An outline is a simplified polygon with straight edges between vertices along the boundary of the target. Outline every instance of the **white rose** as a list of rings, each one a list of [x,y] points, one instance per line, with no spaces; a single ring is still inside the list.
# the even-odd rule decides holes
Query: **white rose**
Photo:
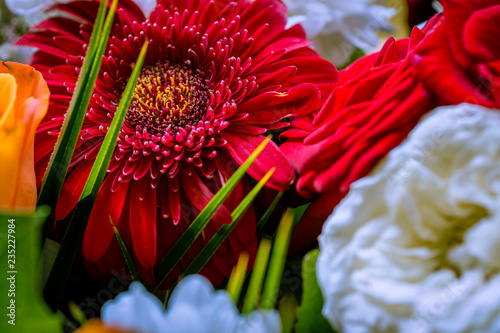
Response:
[[[284,0],[288,7],[289,17],[288,23],[289,27],[299,23],[303,26],[308,36],[313,42],[313,47],[324,57],[331,61],[336,65],[343,65],[349,58],[356,47],[368,52],[378,44],[377,30],[390,30],[391,26],[387,21],[396,14],[396,10],[379,5],[375,5],[373,0]]]
[[[325,224],[320,238],[320,253],[317,265],[318,280],[325,299],[323,314],[337,330],[349,332],[500,332],[500,111],[467,104],[436,109],[418,125],[403,144],[392,151],[369,176],[354,183],[348,195],[335,210]]]

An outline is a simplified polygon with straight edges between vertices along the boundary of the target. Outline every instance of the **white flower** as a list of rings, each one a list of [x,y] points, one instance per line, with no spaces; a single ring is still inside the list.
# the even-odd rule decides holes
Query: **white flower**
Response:
[[[135,282],[130,285],[129,290],[118,295],[115,299],[104,304],[102,308],[102,320],[107,325],[133,330],[146,333],[155,332],[161,332],[161,328],[163,323],[164,313],[162,303],[153,295],[148,292],[140,282]]]
[[[8,9],[13,13],[20,16],[24,17],[30,26],[35,25],[48,17],[44,11],[50,7],[59,3],[66,3],[72,0],[5,0],[5,3]]]
[[[404,143],[389,154],[385,161],[378,165],[371,175],[354,183],[349,193],[326,222],[320,237],[320,253],[317,265],[318,280],[325,299],[323,314],[337,330],[348,332],[500,332],[500,111],[466,104],[455,106],[438,108],[419,124]]]
[[[225,290],[214,291],[213,287],[207,279],[199,275],[192,275],[183,279],[174,290],[169,301],[166,311],[164,311],[161,302],[154,296],[146,291],[142,284],[135,282],[131,284],[129,291],[118,295],[116,299],[105,304],[102,310],[102,320],[106,325],[134,330],[143,333],[187,333],[191,332],[208,333],[230,332],[247,333],[281,332],[281,323],[277,311],[255,311],[248,316],[241,316],[231,298]]]
[[[288,27],[299,23],[303,25],[309,38],[314,42],[313,47],[324,57],[331,61],[336,65],[343,65],[349,58],[356,47],[369,52],[378,42],[377,29],[390,30],[391,26],[387,21],[397,12],[393,9],[374,4],[373,0],[284,0],[288,7],[289,14]]]

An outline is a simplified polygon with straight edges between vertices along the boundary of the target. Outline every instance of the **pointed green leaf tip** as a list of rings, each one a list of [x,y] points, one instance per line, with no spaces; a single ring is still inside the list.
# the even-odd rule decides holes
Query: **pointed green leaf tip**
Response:
[[[274,308],[278,297],[281,280],[285,264],[287,251],[290,239],[294,217],[292,210],[288,209],[284,214],[277,231],[276,237],[272,253],[261,302],[261,308],[265,310],[269,310]]]
[[[227,291],[233,300],[236,306],[238,305],[244,281],[245,281],[246,274],[249,261],[249,257],[247,253],[243,252],[240,256],[237,264],[234,268],[232,272],[228,282]]]
[[[127,265],[131,273],[131,274],[133,281],[138,281],[144,284],[145,283],[141,281],[133,263],[132,259],[120,234],[118,230],[114,224],[110,216],[109,215],[109,219],[115,235],[120,246],[122,253],[124,256]]]
[[[262,288],[266,271],[272,244],[269,239],[262,239],[260,244],[258,250],[248,289],[245,298],[242,310],[242,314],[248,314],[255,310],[257,306]]]
[[[216,233],[204,247],[193,261],[184,272],[183,275],[187,275],[197,273],[201,270],[210,259],[213,256],[235,227],[240,219],[251,205],[261,190],[265,185],[276,169],[272,168],[259,182],[240,203],[231,214],[233,222],[229,224],[222,225]]]
[[[203,230],[229,195],[235,188],[239,182],[244,176],[250,166],[264,149],[270,140],[270,136],[262,142],[248,158],[235,172],[226,183],[214,196],[181,236],[163,259],[155,270],[155,276],[157,283],[156,289],[159,287],[168,275],[178,263]]]

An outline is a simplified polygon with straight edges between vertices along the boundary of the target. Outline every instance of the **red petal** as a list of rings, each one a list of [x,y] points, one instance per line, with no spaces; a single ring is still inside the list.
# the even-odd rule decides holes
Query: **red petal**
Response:
[[[446,1],[442,1],[444,8],[443,12],[445,16],[447,29],[446,33],[450,40],[452,48],[453,54],[456,60],[462,67],[469,68],[473,61],[472,57],[466,52],[463,41],[463,35],[464,27],[470,17],[475,11],[498,4],[498,0],[456,0],[452,1],[448,0]],[[492,30],[489,34],[495,34]]]
[[[116,174],[108,174],[100,189],[91,212],[83,241],[83,253],[86,260],[90,262],[96,262],[102,257],[107,250],[114,236],[113,230],[109,220],[110,216],[116,226],[120,225],[122,213],[127,196],[130,182],[124,183],[114,192],[111,191],[111,187]]]
[[[264,124],[273,123],[291,115],[298,116],[306,114],[315,110],[318,106],[321,98],[319,90],[315,85],[309,84],[303,84],[291,88],[286,92],[270,92],[262,94],[238,106],[238,113],[249,113],[249,116],[244,121],[251,124]]]
[[[276,167],[275,171],[268,182],[266,186],[281,191],[286,189],[295,176],[294,172],[286,158],[273,141],[269,142],[264,150],[250,167],[248,173],[255,179],[260,180],[272,167]],[[225,129],[220,135],[227,141],[226,148],[239,165],[243,164],[244,162],[257,147],[266,137],[260,136],[253,136],[240,133],[236,133]]]
[[[157,207],[156,200],[156,190],[151,188],[147,179],[140,181],[135,181],[132,188],[130,200],[130,227],[132,243],[135,254],[142,265],[147,269],[153,268],[156,262],[157,235],[156,228]],[[140,187],[143,182],[147,183],[148,188],[145,193],[143,201],[141,198]]]
[[[181,172],[179,173],[182,184],[184,191],[189,198],[192,204],[198,211],[202,211],[211,199],[213,198],[214,194],[217,190],[215,187],[211,190],[200,180],[196,172],[192,168],[189,164],[184,167],[191,171],[189,176],[186,172]],[[218,223],[223,224],[231,223],[232,221],[231,214],[223,204],[217,212],[213,219],[217,221]]]
[[[500,45],[499,41],[500,31],[500,5],[496,5],[473,13],[465,25],[463,35],[464,46],[467,51],[476,56],[479,60],[486,61],[492,61],[496,59],[500,59]]]
[[[323,224],[336,206],[339,203],[343,196],[336,191],[325,193],[319,198],[311,203],[292,233],[289,249],[289,256],[295,256],[302,255],[304,252],[309,250],[316,242],[317,238],[321,232]]]
[[[73,209],[79,200],[84,187],[93,165],[94,161],[84,160],[77,166],[73,172],[69,175],[64,183],[59,199],[57,203],[55,214],[56,220],[60,220],[66,217]]]
[[[181,208],[180,195],[180,191],[178,190],[173,190],[170,184],[173,180],[169,179],[169,190],[168,194],[169,204],[170,213],[174,224],[177,225],[179,222],[181,218]],[[179,177],[180,176],[176,175],[175,178]]]
[[[260,28],[264,25],[270,25],[265,36],[256,41],[258,43],[254,44],[255,50],[262,50],[263,46],[267,45],[270,41],[283,31],[287,21],[285,4],[279,0],[261,0],[257,1],[246,2],[250,5],[244,9],[240,15],[241,17],[241,22],[246,22],[240,29],[247,29],[250,37]],[[272,22],[268,19],[272,17]]]
[[[452,52],[448,43],[447,32],[444,25],[441,24],[431,33],[425,38],[416,50],[417,56],[415,56],[415,75],[417,79],[424,83],[427,89],[431,91],[445,103],[452,105],[467,102],[482,105],[488,107],[494,107],[493,103],[477,89],[475,84],[471,80],[470,76],[458,64],[453,56]]]

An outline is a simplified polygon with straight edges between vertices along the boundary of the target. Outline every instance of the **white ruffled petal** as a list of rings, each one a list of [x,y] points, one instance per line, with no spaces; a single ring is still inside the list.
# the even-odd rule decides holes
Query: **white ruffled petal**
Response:
[[[315,49],[323,56],[337,65],[343,65],[350,57],[356,47],[366,51],[373,49],[378,44],[378,30],[391,30],[392,25],[387,21],[396,14],[396,10],[379,5],[375,5],[372,0],[299,0],[284,0],[288,7],[289,15],[288,27],[301,23],[309,37],[314,43]]]
[[[348,332],[498,332],[500,328],[500,211],[500,111],[467,104],[436,109],[418,125],[403,144],[395,149],[366,177],[352,184],[349,194],[338,206],[327,221],[319,238],[321,249],[317,264],[317,275],[325,300],[323,313],[337,330]]]

